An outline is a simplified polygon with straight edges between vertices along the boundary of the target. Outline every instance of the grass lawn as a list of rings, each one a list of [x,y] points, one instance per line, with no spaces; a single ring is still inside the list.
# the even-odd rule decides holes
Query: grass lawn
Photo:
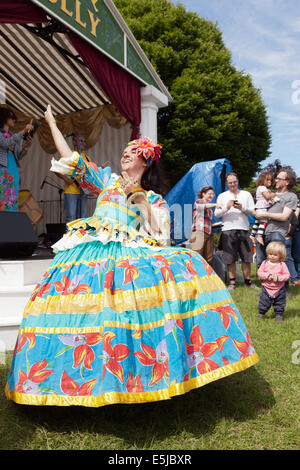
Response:
[[[300,287],[292,287],[292,296],[287,302],[284,324],[276,324],[273,311],[269,311],[267,320],[256,319],[259,292],[239,286],[233,293],[233,297],[244,319],[261,362],[247,370],[222,379],[168,401],[135,405],[113,405],[100,408],[61,407],[41,407],[17,405],[6,400],[4,390],[9,364],[0,366],[0,449],[61,450],[198,450],[282,449],[295,450],[300,448],[300,343],[296,351],[294,341],[300,342]]]

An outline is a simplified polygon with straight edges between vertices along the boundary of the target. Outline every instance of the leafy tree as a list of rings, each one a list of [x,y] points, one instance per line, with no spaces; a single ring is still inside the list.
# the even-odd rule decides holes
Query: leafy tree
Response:
[[[266,110],[261,98],[260,91],[253,86],[250,76],[236,70],[232,64],[230,51],[224,46],[221,33],[216,25],[200,17],[196,12],[187,11],[182,4],[175,5],[167,0],[115,0],[116,5],[144,51],[171,93],[173,100],[168,107],[160,110],[158,117],[158,136],[164,150],[164,161],[172,184],[176,183],[195,163],[227,157],[238,174],[242,186],[249,183],[260,166],[260,162],[269,156],[270,136]]]

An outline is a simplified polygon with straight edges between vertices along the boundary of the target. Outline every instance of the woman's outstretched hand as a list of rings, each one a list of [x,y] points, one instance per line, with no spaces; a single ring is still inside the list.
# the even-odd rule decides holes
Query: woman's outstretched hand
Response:
[[[48,104],[47,109],[44,115],[45,117],[45,119],[49,126],[52,123],[56,123],[55,119],[52,112],[51,105],[49,105]]]

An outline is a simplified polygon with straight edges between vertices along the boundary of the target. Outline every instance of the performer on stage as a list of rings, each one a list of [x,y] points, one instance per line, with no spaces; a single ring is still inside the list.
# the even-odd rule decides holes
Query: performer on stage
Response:
[[[122,174],[118,176],[108,167],[104,168],[85,162],[77,152],[72,152],[57,127],[49,105],[45,115],[61,159],[52,161],[52,171],[63,173],[76,178],[82,186],[99,195],[94,216],[68,223],[68,232],[53,246],[57,253],[40,283],[36,287],[25,309],[6,388],[6,397],[18,403],[36,405],[77,405],[95,407],[117,403],[138,403],[167,399],[252,366],[259,360],[243,320],[226,287],[205,260],[197,253],[181,247],[168,247],[169,231],[169,215],[167,206],[162,197],[151,189],[161,153],[161,147],[144,138],[130,142],[124,151],[121,160]]]
[[[76,180],[69,177],[63,174],[55,173],[59,178],[63,179],[65,183],[64,192],[65,222],[67,223],[79,218],[84,218],[86,212],[87,198],[79,184]],[[84,153],[86,149],[86,140],[84,136],[79,133],[74,133],[72,134],[73,147],[75,151],[78,151],[84,160],[89,162],[90,160],[88,156]]]
[[[2,107],[0,109],[0,211],[7,211],[18,212],[19,178],[19,161],[25,156],[32,141],[32,137],[28,136],[25,141],[23,138],[24,134],[33,130],[33,126],[31,124],[27,124],[22,131],[11,135],[10,131],[15,125],[17,118],[14,112],[10,108]],[[19,145],[22,141],[25,145]]]

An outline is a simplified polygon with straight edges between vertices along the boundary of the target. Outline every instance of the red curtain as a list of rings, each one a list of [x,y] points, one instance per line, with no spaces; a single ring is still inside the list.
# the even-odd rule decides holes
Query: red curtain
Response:
[[[0,0],[0,23],[26,24],[27,23],[39,23],[48,21],[46,15],[43,10],[37,7],[29,2],[25,0]]]
[[[116,64],[89,44],[82,40],[79,36],[69,33],[68,36],[73,45],[90,71],[112,102],[120,112],[132,125],[132,130],[131,139],[136,139],[139,135],[139,127],[141,120],[141,105],[140,84],[132,77]]]

